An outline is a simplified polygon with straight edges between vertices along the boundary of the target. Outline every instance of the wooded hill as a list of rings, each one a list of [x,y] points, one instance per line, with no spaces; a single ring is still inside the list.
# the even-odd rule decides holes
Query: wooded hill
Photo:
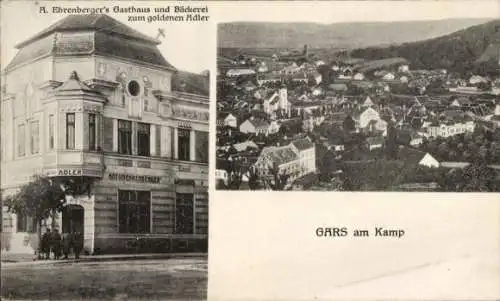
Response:
[[[368,59],[380,59],[394,57],[402,57],[410,61],[411,69],[432,69],[443,68],[453,72],[457,72],[463,74],[467,73],[474,69],[479,65],[491,64],[498,69],[498,64],[500,52],[500,20],[495,20],[483,24],[474,26],[440,37],[417,42],[406,43],[399,45],[384,47],[372,47],[353,50],[350,56]]]

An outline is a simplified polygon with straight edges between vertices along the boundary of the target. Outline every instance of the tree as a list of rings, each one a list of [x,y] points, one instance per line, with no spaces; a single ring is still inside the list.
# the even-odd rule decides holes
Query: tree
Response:
[[[269,170],[269,171],[272,176],[271,180],[270,178],[265,180],[268,187],[269,187],[273,190],[284,190],[290,177],[290,175],[283,172],[280,173],[279,166],[275,163],[273,163],[273,165]]]
[[[347,116],[344,121],[343,123],[343,127],[344,131],[349,132],[354,131],[355,129],[355,122],[351,116]]]
[[[332,177],[333,173],[334,173],[339,169],[337,161],[335,155],[332,150],[327,150],[324,154],[322,158],[321,163],[318,167],[319,167],[320,175],[320,179],[324,181],[329,181]]]
[[[464,168],[462,172],[456,174],[457,176],[451,179],[456,183],[457,187],[456,192],[492,192],[500,190],[498,186],[495,182],[496,175],[495,171],[490,168],[485,164],[481,162],[476,162]]]
[[[227,172],[228,178],[226,189],[233,190],[239,190],[240,187],[242,183],[243,171],[242,166],[238,159],[231,159],[233,160],[228,160],[226,168],[225,168]]]
[[[40,176],[35,176],[33,180],[23,185],[15,195],[5,197],[5,204],[10,212],[34,218],[37,226],[37,234],[39,242],[41,235],[42,221],[50,217],[54,221],[57,213],[62,211],[66,202],[66,195],[85,191],[87,187],[83,188],[84,185],[74,185],[70,180],[62,181],[57,178],[52,178]]]
[[[254,167],[250,167],[248,171],[248,183],[250,190],[256,190],[260,188],[258,172],[257,168]]]

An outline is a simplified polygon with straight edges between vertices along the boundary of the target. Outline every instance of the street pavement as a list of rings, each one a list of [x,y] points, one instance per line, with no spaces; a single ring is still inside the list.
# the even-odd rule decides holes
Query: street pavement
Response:
[[[207,292],[207,260],[203,258],[192,258],[150,259],[124,259],[93,261],[89,260],[77,261],[36,261],[6,264],[2,264],[1,277],[2,281],[1,294],[3,300],[152,300],[205,300]]]

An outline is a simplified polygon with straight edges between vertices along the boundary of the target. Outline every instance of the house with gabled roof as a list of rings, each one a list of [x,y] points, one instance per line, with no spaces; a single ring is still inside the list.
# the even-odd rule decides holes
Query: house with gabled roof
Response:
[[[405,164],[412,165],[419,165],[429,167],[436,168],[440,166],[440,162],[434,158],[431,154],[412,148],[405,147],[399,149],[398,154],[398,159],[405,162]]]
[[[264,147],[259,157],[254,165],[257,169],[260,176],[264,178],[272,178],[273,176],[271,169],[277,166],[279,174],[285,174],[289,175],[288,184],[291,184],[295,180],[305,175],[316,172],[315,161],[315,146],[306,138],[302,139],[296,140],[284,146],[278,146]]]
[[[241,133],[249,133],[257,135],[268,135],[269,126],[269,122],[265,120],[258,118],[251,117],[242,123],[241,123],[239,128]]]

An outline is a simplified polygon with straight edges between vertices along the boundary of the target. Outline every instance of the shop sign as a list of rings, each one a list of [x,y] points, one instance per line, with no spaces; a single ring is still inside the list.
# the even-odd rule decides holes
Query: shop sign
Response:
[[[57,175],[60,176],[82,176],[83,174],[83,173],[82,169],[58,169]]]
[[[109,180],[114,181],[134,182],[143,183],[156,184],[160,184],[161,180],[161,176],[152,176],[136,175],[117,173],[109,173],[108,178]]]

